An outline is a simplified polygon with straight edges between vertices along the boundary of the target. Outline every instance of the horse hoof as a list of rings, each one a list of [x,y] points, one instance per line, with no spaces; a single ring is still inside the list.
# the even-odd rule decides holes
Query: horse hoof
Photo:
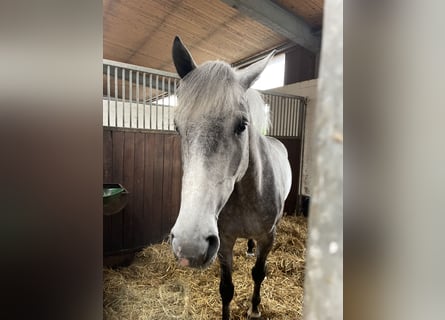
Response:
[[[255,255],[255,253],[251,252],[246,252],[246,256],[249,257],[254,257]]]
[[[254,312],[252,311],[252,307],[250,307],[247,313],[247,318],[248,320],[255,319],[262,319],[261,317],[261,313],[259,310],[258,312]]]

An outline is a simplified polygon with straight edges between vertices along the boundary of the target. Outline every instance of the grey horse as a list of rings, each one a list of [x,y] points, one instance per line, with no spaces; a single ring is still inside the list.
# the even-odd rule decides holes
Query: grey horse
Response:
[[[198,268],[207,268],[218,255],[221,270],[220,291],[222,302],[222,320],[230,320],[230,305],[234,292],[232,277],[233,248],[237,238],[253,239],[257,242],[255,266],[251,269],[254,287],[248,318],[260,318],[260,288],[266,274],[266,260],[274,241],[277,223],[283,214],[284,203],[291,186],[291,171],[285,146],[276,139],[262,135],[269,122],[265,105],[259,93],[250,87],[267,65],[274,53],[242,70],[233,69],[229,64],[219,61],[213,61],[197,66],[190,53],[177,36],[173,44],[172,54],[174,63],[181,80],[177,93],[178,105],[175,111],[175,125],[181,137],[183,174],[180,211],[171,233],[172,249],[180,265]]]

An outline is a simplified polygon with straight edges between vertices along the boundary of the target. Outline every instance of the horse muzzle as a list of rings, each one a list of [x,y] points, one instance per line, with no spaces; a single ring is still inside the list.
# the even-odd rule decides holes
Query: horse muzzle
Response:
[[[174,254],[177,259],[179,264],[184,267],[201,268],[201,269],[206,268],[213,263],[216,258],[220,243],[218,236],[212,235],[191,240],[186,240],[172,233],[171,235],[172,243],[172,247]]]

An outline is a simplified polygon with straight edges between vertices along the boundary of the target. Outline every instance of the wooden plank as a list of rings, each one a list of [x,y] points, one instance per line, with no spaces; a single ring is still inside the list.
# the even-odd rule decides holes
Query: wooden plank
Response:
[[[112,181],[113,152],[112,134],[112,130],[104,130],[103,133],[103,183],[111,183]],[[112,224],[111,217],[107,216],[103,216],[103,240],[104,252],[108,251],[112,249],[110,246],[112,239]]]
[[[133,225],[134,231],[134,246],[140,246],[145,244],[143,241],[143,235],[145,231],[144,220],[144,198],[145,194],[144,190],[145,168],[145,133],[135,132],[134,155],[134,204],[133,217],[134,221]]]
[[[274,2],[292,12],[296,15],[302,17],[306,22],[310,24],[312,28],[317,28],[321,27],[322,23],[323,11],[323,0],[307,0],[303,1],[287,0],[274,0]]]
[[[153,214],[154,208],[153,201],[154,203],[154,160],[153,153],[155,142],[155,135],[147,133],[144,137],[145,146],[144,147],[144,194],[142,225],[146,231],[141,234],[144,245],[152,242],[152,238],[151,229],[154,224],[154,218]]]
[[[123,184],[123,180],[124,142],[124,133],[122,132],[115,131],[112,133],[113,145],[113,150],[112,157],[113,161],[112,178],[112,183],[119,183]],[[111,237],[109,245],[110,252],[111,251],[121,250],[123,247],[123,239],[122,235],[123,219],[123,212],[110,216],[112,228]]]
[[[153,184],[154,188],[153,193],[153,209],[151,213],[153,223],[150,227],[151,233],[151,239],[153,243],[158,242],[162,240],[162,226],[163,204],[163,187],[164,155],[164,137],[167,135],[159,134],[153,134],[154,138],[155,138],[153,151],[151,155],[154,159],[154,163]]]
[[[164,150],[163,173],[163,185],[162,183],[163,195],[162,209],[163,211],[162,218],[162,222],[161,237],[164,238],[169,235],[171,229],[173,225],[172,222],[172,214],[173,207],[171,199],[172,195],[173,177],[172,170],[173,172],[173,145],[174,135],[166,135],[164,138]]]
[[[284,212],[288,214],[293,214],[297,208],[296,208],[298,197],[298,186],[300,174],[300,154],[301,140],[297,138],[290,138],[280,137],[276,139],[278,139],[284,144],[288,152],[288,157],[290,162],[292,173],[292,182],[291,189],[285,203]]]
[[[173,139],[172,168],[172,188],[171,201],[172,205],[171,212],[171,222],[173,226],[179,213],[180,207],[181,194],[182,182],[182,172],[181,149],[181,139],[179,135],[175,134]]]
[[[104,130],[103,135],[103,183],[111,183],[112,181],[112,174],[113,160],[112,156],[113,152],[112,147],[113,147],[112,142],[112,131],[110,130]]]
[[[106,182],[113,183],[121,183],[130,193],[130,199],[123,213],[104,218],[104,253],[115,252],[119,250],[130,249],[158,242],[168,235],[179,211],[182,173],[180,143],[180,135],[125,129],[111,129],[107,128],[104,132],[104,167],[108,167],[109,175]],[[106,170],[104,168],[104,180]]]
[[[133,248],[135,243],[134,242],[134,204],[135,200],[138,196],[134,191],[134,170],[135,162],[134,158],[135,142],[135,132],[124,132],[124,143],[123,166],[123,186],[129,191],[130,195],[128,203],[123,213],[123,248],[126,249]]]

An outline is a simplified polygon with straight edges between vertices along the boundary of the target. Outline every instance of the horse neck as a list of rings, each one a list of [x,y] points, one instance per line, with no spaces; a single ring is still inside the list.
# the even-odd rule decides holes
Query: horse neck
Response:
[[[253,129],[249,135],[249,162],[248,167],[244,176],[240,181],[240,186],[244,186],[251,191],[254,185],[260,193],[262,188],[263,174],[263,162],[261,157],[262,145],[264,137],[259,133]]]

